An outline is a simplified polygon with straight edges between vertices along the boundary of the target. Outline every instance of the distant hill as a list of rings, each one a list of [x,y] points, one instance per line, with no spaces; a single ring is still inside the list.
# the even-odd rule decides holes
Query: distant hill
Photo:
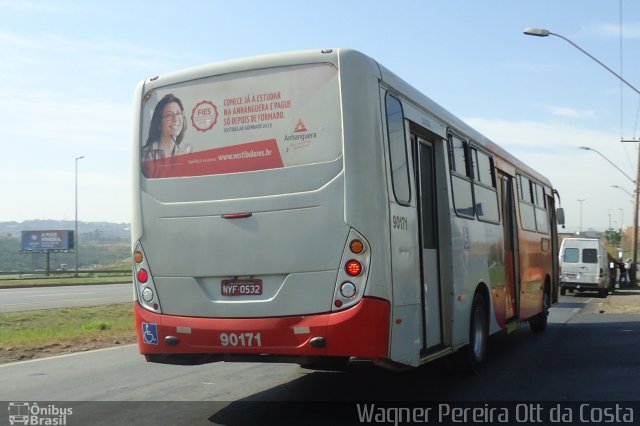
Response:
[[[126,223],[94,222],[86,222],[78,221],[78,233],[83,242],[130,242],[130,224]],[[21,222],[0,222],[0,236],[10,238],[21,238],[22,231],[45,230],[75,230],[75,221],[71,220],[28,220]]]

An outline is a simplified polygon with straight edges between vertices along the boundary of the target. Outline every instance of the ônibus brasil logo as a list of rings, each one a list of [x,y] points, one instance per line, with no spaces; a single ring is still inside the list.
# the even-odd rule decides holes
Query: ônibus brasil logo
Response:
[[[8,406],[9,416],[9,424],[14,425],[18,424],[25,425],[55,425],[57,426],[66,425],[68,417],[73,414],[73,409],[66,407],[62,408],[52,404],[48,404],[45,406],[41,406],[37,403],[21,402],[10,402]]]

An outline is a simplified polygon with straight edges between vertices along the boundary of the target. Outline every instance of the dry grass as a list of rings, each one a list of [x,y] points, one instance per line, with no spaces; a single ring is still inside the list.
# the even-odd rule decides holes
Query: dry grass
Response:
[[[53,309],[49,310],[7,313],[0,314],[0,363],[9,362],[45,356],[60,353],[91,349],[126,343],[135,342],[135,327],[132,303],[126,303],[93,307]]]

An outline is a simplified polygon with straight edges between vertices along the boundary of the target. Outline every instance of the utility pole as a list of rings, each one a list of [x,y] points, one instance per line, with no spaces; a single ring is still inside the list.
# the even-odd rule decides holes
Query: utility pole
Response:
[[[79,243],[78,236],[78,161],[84,158],[84,156],[80,156],[75,158],[75,230],[74,234],[75,262],[75,277],[78,277],[78,262],[79,255],[78,257],[79,250],[78,241]]]

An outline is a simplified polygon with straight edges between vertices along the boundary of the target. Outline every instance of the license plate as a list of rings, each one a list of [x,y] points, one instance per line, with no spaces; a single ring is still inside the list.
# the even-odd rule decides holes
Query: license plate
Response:
[[[262,295],[263,287],[262,280],[258,279],[253,280],[222,280],[221,285],[221,294],[224,296],[243,296]]]

